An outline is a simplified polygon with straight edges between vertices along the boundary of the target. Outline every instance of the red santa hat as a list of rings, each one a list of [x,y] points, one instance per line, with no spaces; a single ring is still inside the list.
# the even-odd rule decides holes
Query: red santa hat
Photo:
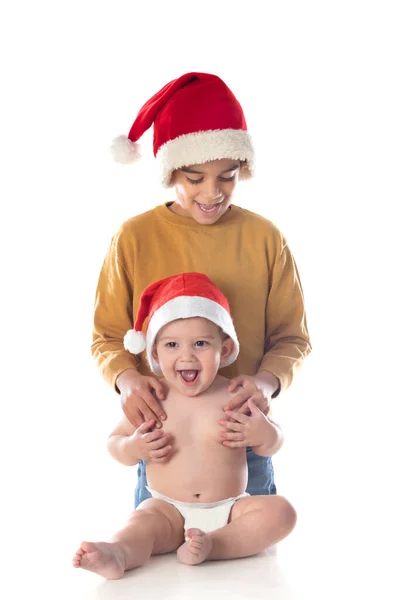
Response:
[[[161,375],[160,366],[152,354],[152,350],[157,334],[163,326],[175,320],[196,317],[202,317],[209,320],[218,326],[234,341],[235,349],[225,362],[221,363],[221,367],[227,366],[235,361],[239,353],[239,344],[231,316],[228,302],[226,298],[214,283],[204,274],[193,272],[176,275],[154,282],[145,289],[140,298],[139,306],[133,329],[128,331],[124,338],[124,347],[134,354],[138,354],[146,349],[148,362],[153,372]],[[147,318],[147,330],[146,337],[142,332],[143,326]]]
[[[162,184],[166,187],[171,186],[171,175],[174,170],[195,164],[202,164],[213,160],[226,158],[245,162],[240,171],[239,178],[248,178],[252,176],[254,168],[254,152],[241,105],[226,84],[216,75],[192,72],[170,82],[144,104],[140,110],[131,128],[128,136],[123,135],[115,139],[111,148],[116,160],[125,163],[133,162],[140,157],[138,141],[144,133],[153,125],[154,136],[153,141],[154,155],[160,167]]]

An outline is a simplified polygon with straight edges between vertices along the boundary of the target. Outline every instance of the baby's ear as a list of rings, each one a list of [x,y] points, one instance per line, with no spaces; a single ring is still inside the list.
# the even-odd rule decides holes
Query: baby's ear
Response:
[[[156,344],[153,344],[152,353],[151,351],[152,358],[153,358],[158,361],[158,355],[156,347]]]
[[[235,350],[235,345],[233,339],[229,337],[223,340],[223,341],[221,353],[221,362],[223,362],[227,360]]]

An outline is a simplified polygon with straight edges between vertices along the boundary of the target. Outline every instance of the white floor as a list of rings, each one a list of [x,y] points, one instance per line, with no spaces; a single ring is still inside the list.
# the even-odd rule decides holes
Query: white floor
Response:
[[[271,552],[247,559],[206,563],[196,569],[178,563],[174,555],[153,558],[144,568],[126,575],[122,581],[101,583],[92,575],[85,573],[78,573],[74,585],[71,580],[70,597],[93,599],[124,598],[130,595],[149,598],[191,599],[195,600],[206,597],[230,598],[234,600],[241,598],[271,598],[282,599],[295,598],[302,588],[305,592],[310,590],[310,586],[301,580],[288,565],[294,561],[287,558],[291,554],[283,547],[277,551],[274,547]]]
[[[32,563],[19,570],[19,575],[13,579],[12,586],[16,598],[47,598],[83,600],[115,600],[130,598],[193,600],[218,598],[222,600],[259,599],[286,600],[290,599],[371,598],[399,599],[400,587],[394,579],[397,565],[391,564],[395,555],[389,556],[389,547],[375,546],[367,534],[355,540],[353,535],[339,542],[343,534],[335,535],[332,528],[326,527],[317,514],[317,523],[308,521],[309,516],[302,519],[292,536],[277,546],[262,554],[245,559],[206,563],[196,567],[189,567],[178,562],[174,554],[153,558],[143,567],[128,573],[120,581],[105,581],[92,573],[71,567],[71,557],[79,542],[75,532],[76,527],[55,527],[42,542],[40,551],[31,557]],[[7,578],[1,578],[0,597],[10,598]],[[1,586],[9,593],[2,594]]]

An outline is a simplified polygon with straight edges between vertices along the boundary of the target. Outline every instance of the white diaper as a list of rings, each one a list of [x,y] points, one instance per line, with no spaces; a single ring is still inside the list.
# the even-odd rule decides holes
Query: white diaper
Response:
[[[185,531],[190,528],[198,528],[207,533],[214,531],[226,525],[228,521],[232,505],[240,498],[249,496],[248,492],[238,496],[210,503],[193,503],[177,501],[161,494],[148,487],[147,488],[154,498],[161,499],[175,506],[184,519],[184,527]]]

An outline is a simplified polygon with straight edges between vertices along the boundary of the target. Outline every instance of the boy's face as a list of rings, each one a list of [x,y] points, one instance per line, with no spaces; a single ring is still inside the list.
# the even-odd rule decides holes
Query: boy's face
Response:
[[[195,396],[205,391],[213,382],[217,374],[221,362],[226,359],[234,351],[234,344],[231,338],[224,339],[224,335],[216,325],[205,318],[195,318],[181,319],[171,322],[161,329],[156,339],[153,350],[153,356],[158,360],[162,372],[166,380],[173,388],[187,396]]]
[[[231,203],[231,198],[238,179],[240,162],[230,159],[220,159],[203,164],[184,167],[174,172],[172,178],[172,182],[176,190],[177,200],[171,207],[172,211],[182,216],[190,217],[201,224],[210,225],[216,223],[221,216],[227,211]]]

